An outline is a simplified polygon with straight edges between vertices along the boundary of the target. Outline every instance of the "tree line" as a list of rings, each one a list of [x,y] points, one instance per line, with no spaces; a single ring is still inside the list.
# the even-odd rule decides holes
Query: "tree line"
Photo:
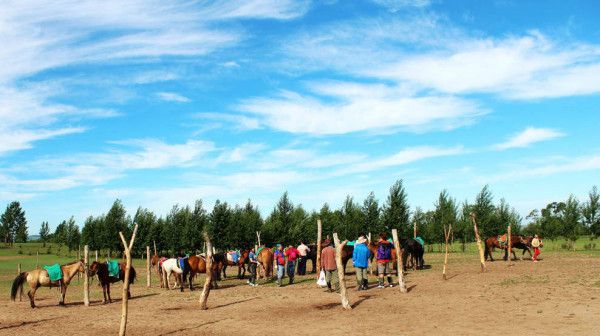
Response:
[[[471,204],[466,200],[460,203],[445,190],[441,191],[431,210],[425,211],[418,207],[411,209],[402,179],[390,186],[390,190],[382,205],[372,192],[360,203],[348,195],[339,209],[333,209],[326,203],[318,210],[308,211],[300,204],[294,204],[286,191],[266,218],[262,217],[258,207],[249,200],[242,206],[217,200],[210,212],[205,209],[201,200],[196,201],[193,207],[175,205],[167,215],[159,217],[150,210],[141,207],[132,215],[127,213],[121,201],[117,199],[105,215],[87,217],[80,230],[73,217],[58,224],[52,234],[46,221],[40,228],[40,241],[62,244],[73,250],[86,243],[93,250],[105,250],[120,253],[121,249],[118,232],[130,233],[134,225],[138,225],[137,237],[133,249],[136,254],[144,253],[146,246],[153,246],[154,242],[161,253],[171,254],[200,251],[203,247],[202,231],[206,230],[211,236],[215,247],[220,250],[251,247],[256,243],[256,231],[261,231],[261,243],[271,246],[277,243],[291,244],[316,241],[317,219],[322,219],[324,235],[337,232],[342,239],[354,240],[360,234],[386,232],[396,228],[402,238],[413,237],[413,225],[417,226],[418,233],[430,247],[444,241],[444,226],[452,223],[453,231],[452,241],[460,243],[464,249],[466,244],[474,240],[473,226],[470,220],[470,213],[475,213],[481,235],[486,237],[505,233],[510,222],[513,233],[538,234],[550,239],[561,237],[573,242],[582,234],[600,235],[600,197],[596,187],[591,188],[586,201],[581,202],[573,196],[562,202],[552,202],[542,209],[533,211],[526,217],[527,223],[503,198],[496,202],[489,186],[484,186]],[[1,234],[7,244],[27,241],[27,222],[18,202],[11,202],[1,218]]]

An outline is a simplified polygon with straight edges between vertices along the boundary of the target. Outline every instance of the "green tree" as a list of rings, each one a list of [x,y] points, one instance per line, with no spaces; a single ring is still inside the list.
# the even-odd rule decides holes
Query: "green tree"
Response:
[[[195,203],[194,208],[189,226],[186,230],[191,237],[189,239],[190,247],[195,250],[201,250],[204,241],[202,237],[202,233],[204,229],[208,226],[209,220],[209,216],[206,210],[204,209],[202,200],[197,200]]]
[[[138,229],[134,243],[133,250],[137,253],[143,255],[146,250],[146,246],[152,246],[152,238],[150,235],[152,227],[156,223],[157,219],[153,212],[145,208],[139,207],[136,212],[131,223],[133,227],[129,229],[132,231],[136,223],[138,225]]]
[[[540,227],[542,236],[551,240],[555,240],[563,233],[562,222],[562,217],[566,206],[564,202],[553,202],[548,204],[545,208],[541,210],[541,214]]]
[[[596,186],[594,186],[588,195],[588,200],[582,206],[582,215],[586,226],[590,233],[595,237],[600,236],[600,195]]]
[[[410,210],[407,200],[407,195],[404,188],[402,179],[394,183],[390,189],[386,204],[383,209],[383,226],[388,235],[393,228],[398,229],[398,232],[401,237],[407,237],[412,236],[409,220]]]
[[[444,189],[440,193],[437,200],[434,205],[435,207],[433,222],[432,242],[440,244],[440,252],[441,250],[441,244],[445,242],[444,231],[444,226],[452,225],[454,228],[456,225],[458,215],[457,211],[458,211],[455,200],[449,195],[448,191]]]
[[[110,251],[110,252],[122,250],[122,244],[119,236],[119,232],[126,233],[129,225],[126,211],[121,201],[118,198],[113,204],[106,216],[104,222],[105,236],[104,234],[102,245]]]
[[[358,235],[362,233],[363,229],[362,220],[362,214],[361,209],[358,204],[355,203],[352,197],[348,195],[345,200],[339,212],[339,217],[337,225],[336,230],[340,236],[340,239],[347,239],[351,241],[356,239]]]
[[[580,209],[578,200],[572,195],[570,195],[565,204],[562,219],[562,234],[566,239],[570,241],[572,247],[574,248],[574,244],[578,237],[581,227],[580,219],[581,217]]]
[[[22,209],[19,202],[13,200],[7,207],[4,213],[0,217],[0,223],[2,230],[5,245],[11,245],[15,242],[26,242],[28,237],[27,228],[27,221],[25,217],[25,213]]]
[[[475,213],[478,226],[479,232],[483,240],[486,237],[497,235],[502,233],[505,231],[500,228],[496,219],[496,214],[495,207],[493,203],[493,197],[488,185],[485,185],[476,197],[475,202],[473,205],[473,212]]]
[[[207,232],[213,237],[213,244],[216,248],[221,250],[235,248],[231,244],[229,237],[229,231],[232,221],[232,212],[227,202],[222,202],[217,200],[210,215],[210,220]]]
[[[68,237],[67,228],[67,223],[66,221],[62,221],[56,228],[53,235],[53,241],[54,243],[62,245],[67,243],[67,235]]]
[[[73,216],[66,223],[66,241],[65,243],[70,251],[74,250],[78,250],[79,246],[81,242],[81,235],[79,229],[75,221]]]
[[[361,209],[362,215],[362,221],[364,230],[366,231],[365,234],[371,233],[376,235],[377,234],[384,230],[381,219],[381,211],[377,200],[373,192],[371,192],[364,201]]]
[[[40,239],[43,243],[43,247],[45,247],[49,237],[50,233],[49,226],[47,221],[43,221],[45,222],[42,222],[39,233]]]
[[[528,220],[528,224],[523,228],[522,233],[525,235],[532,236],[538,234],[540,234],[542,231],[541,225],[542,219],[540,215],[540,211],[536,209],[533,209],[526,217],[527,222]]]
[[[472,211],[472,206],[465,200],[461,206],[461,210],[457,222],[456,227],[453,226],[454,237],[461,242],[461,250],[464,252],[466,249],[466,243],[474,240],[474,233],[473,226],[471,221],[470,214]]]
[[[261,240],[264,233],[265,243],[270,244],[280,243],[284,244],[288,242],[289,239],[288,234],[293,224],[292,221],[292,217],[294,206],[289,199],[287,190],[282,196],[267,219],[264,223],[261,235]]]
[[[498,223],[498,230],[501,232],[507,232],[509,222],[511,225],[511,234],[519,234],[521,230],[521,223],[522,219],[518,212],[507,203],[505,199],[502,198],[499,205],[496,208],[496,223]],[[504,231],[501,230],[504,228]]]
[[[81,241],[84,245],[88,245],[89,249],[94,250],[98,250],[101,248],[100,241],[96,239],[95,232],[97,231],[96,226],[98,221],[92,216],[87,217],[81,230]]]

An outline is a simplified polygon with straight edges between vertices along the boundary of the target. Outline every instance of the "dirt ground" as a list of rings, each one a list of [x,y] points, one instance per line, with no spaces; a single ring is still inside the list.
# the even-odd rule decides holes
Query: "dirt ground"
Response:
[[[487,273],[480,274],[477,256],[469,254],[451,254],[447,281],[443,281],[441,275],[441,254],[426,255],[426,263],[431,265],[431,269],[414,272],[410,271],[405,277],[410,293],[402,295],[396,287],[356,292],[352,269],[346,277],[350,290],[351,311],[342,311],[339,296],[317,288],[313,277],[298,278],[299,283],[281,288],[268,284],[253,288],[246,285],[244,281],[229,279],[221,283],[221,289],[211,291],[208,310],[200,311],[198,301],[200,290],[192,292],[167,291],[156,288],[146,289],[144,271],[139,271],[139,280],[132,288],[133,299],[129,303],[128,335],[265,335],[272,334],[297,335],[346,335],[376,330],[379,335],[419,335],[423,334],[444,335],[519,334],[566,335],[600,335],[600,259],[597,254],[571,253],[545,253],[543,261],[535,264],[530,261],[515,261],[513,267],[502,261],[488,263]],[[57,307],[58,294],[55,289],[40,288],[36,299],[39,308],[31,309],[26,301],[11,302],[5,294],[0,300],[0,335],[46,335],[50,334],[85,335],[114,334],[118,332],[121,307],[120,301],[103,306],[98,300],[101,290],[95,281],[92,287],[93,300],[91,307],[84,307],[81,302],[80,287],[70,288],[71,292],[67,294],[67,307]],[[121,285],[113,288],[113,300],[121,297]]]

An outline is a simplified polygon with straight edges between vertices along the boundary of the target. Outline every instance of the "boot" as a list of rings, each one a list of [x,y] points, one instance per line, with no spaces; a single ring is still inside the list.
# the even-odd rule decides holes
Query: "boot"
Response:
[[[329,288],[325,291],[328,292],[332,292],[332,290],[331,283],[329,282],[327,282],[327,288]]]
[[[384,288],[384,282],[382,278],[378,278],[378,288]]]
[[[389,285],[389,287],[393,287],[394,285],[392,279],[392,277],[390,276],[388,277],[387,277]]]
[[[367,290],[368,288],[368,281],[367,279],[363,279],[362,284],[363,290]]]

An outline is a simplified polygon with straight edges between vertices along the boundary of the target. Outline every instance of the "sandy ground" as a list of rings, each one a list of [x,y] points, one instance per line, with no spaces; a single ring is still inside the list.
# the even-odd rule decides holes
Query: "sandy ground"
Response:
[[[409,273],[405,276],[410,293],[402,295],[397,288],[371,289],[365,292],[356,292],[352,269],[347,277],[353,311],[342,311],[339,295],[325,292],[315,287],[314,277],[298,278],[298,284],[281,288],[268,284],[254,288],[246,285],[244,281],[229,279],[221,283],[221,289],[211,291],[208,310],[200,311],[198,301],[200,290],[192,292],[167,291],[156,288],[146,289],[144,271],[139,271],[139,282],[132,287],[133,299],[129,301],[128,335],[264,335],[268,334],[301,335],[348,335],[370,330],[382,335],[479,335],[483,334],[600,335],[600,259],[597,255],[572,253],[564,254],[545,253],[544,260],[536,264],[529,261],[515,261],[513,267],[502,261],[488,263],[488,271],[480,274],[476,255],[451,254],[447,281],[441,279],[441,254],[426,255],[426,263],[431,265],[431,269]],[[0,335],[75,335],[117,334],[121,308],[120,301],[105,305],[98,301],[101,290],[95,281],[92,287],[93,300],[91,307],[84,307],[81,302],[80,287],[73,287],[67,297],[68,307],[57,307],[58,292],[43,287],[38,291],[37,302],[39,308],[31,309],[28,302],[10,302],[4,294],[0,300]],[[120,299],[121,285],[113,288],[113,299]]]

